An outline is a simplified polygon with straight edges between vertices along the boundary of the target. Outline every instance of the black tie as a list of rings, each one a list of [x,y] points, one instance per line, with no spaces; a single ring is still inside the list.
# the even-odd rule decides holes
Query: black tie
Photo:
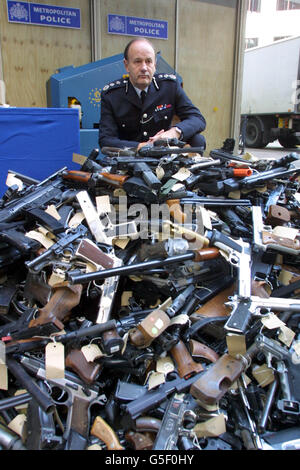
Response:
[[[140,94],[142,104],[143,104],[145,100],[146,94],[145,90],[142,90],[141,92],[141,96]]]

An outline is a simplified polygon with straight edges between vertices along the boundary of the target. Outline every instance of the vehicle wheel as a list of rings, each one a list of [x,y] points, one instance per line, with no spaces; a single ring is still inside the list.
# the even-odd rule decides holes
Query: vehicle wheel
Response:
[[[261,120],[257,118],[249,118],[247,122],[246,129],[245,141],[246,147],[257,148],[262,148],[266,146],[268,144],[263,142],[263,124]]]
[[[278,140],[281,146],[282,146],[285,148],[294,148],[298,145],[300,145],[299,140],[294,136],[289,136],[285,137],[282,137],[278,138]]]

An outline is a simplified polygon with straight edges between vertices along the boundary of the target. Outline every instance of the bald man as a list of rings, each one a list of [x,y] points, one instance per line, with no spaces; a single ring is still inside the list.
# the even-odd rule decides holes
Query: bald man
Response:
[[[101,116],[99,126],[99,142],[100,148],[105,146],[123,148],[127,147],[138,148],[152,143],[159,138],[177,138],[188,143],[194,147],[200,147],[204,150],[206,145],[204,136],[200,135],[206,126],[205,119],[199,110],[189,99],[175,75],[171,74],[156,74],[156,55],[153,46],[147,39],[139,38],[129,42],[124,51],[124,64],[129,77],[121,78],[105,86],[102,91],[101,104]],[[175,125],[171,124],[175,114],[181,120]]]

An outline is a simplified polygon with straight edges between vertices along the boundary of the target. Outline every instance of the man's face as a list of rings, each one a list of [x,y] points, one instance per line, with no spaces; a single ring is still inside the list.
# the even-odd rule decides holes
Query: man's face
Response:
[[[149,43],[145,41],[135,41],[130,47],[128,53],[128,60],[124,59],[125,68],[129,75],[129,79],[135,88],[144,89],[150,84],[156,69],[155,66],[155,54],[153,49]]]

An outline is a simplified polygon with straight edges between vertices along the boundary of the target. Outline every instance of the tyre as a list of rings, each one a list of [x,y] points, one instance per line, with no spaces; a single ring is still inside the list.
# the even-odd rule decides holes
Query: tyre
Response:
[[[247,122],[246,128],[245,143],[246,147],[255,148],[262,148],[266,146],[268,142],[264,142],[263,137],[263,124],[261,120],[257,118],[249,118]]]
[[[296,136],[290,135],[291,136],[277,138],[281,146],[285,148],[294,148],[298,145],[300,145],[300,141],[299,140]]]

